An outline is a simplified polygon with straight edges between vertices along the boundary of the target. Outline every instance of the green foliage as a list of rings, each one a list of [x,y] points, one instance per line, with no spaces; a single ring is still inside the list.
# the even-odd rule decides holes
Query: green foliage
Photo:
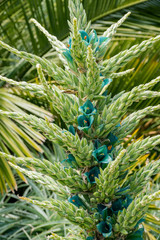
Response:
[[[57,214],[51,210],[41,208],[35,205],[28,203],[26,204],[21,200],[14,194],[9,191],[8,194],[0,195],[0,235],[1,239],[6,240],[14,240],[31,239],[35,240],[37,239],[42,240],[46,239],[48,234],[52,232],[56,233],[60,235],[65,235],[66,229],[71,227],[70,223],[66,220],[63,219]],[[57,198],[56,194],[52,194],[40,185],[35,184],[29,179],[27,178],[28,184],[24,184],[19,180],[17,180],[19,188],[19,192],[24,195],[22,196],[29,197],[36,196],[39,201],[44,200],[50,198]]]
[[[118,231],[116,230],[118,233],[119,231],[123,234],[127,235],[128,233],[128,231],[130,231],[144,215],[149,206],[149,205],[160,193],[160,191],[148,196],[140,196],[133,201],[129,206],[127,209],[123,209],[123,211],[118,213],[117,221],[118,223],[117,225]]]
[[[0,116],[7,117],[20,121],[29,123],[32,127],[41,132],[46,138],[62,147],[65,151],[68,157],[59,163],[52,163],[46,160],[42,161],[36,158],[16,157],[1,152],[0,156],[8,160],[11,166],[52,191],[53,191],[65,199],[49,199],[42,201],[36,199],[21,197],[26,200],[41,207],[56,211],[71,222],[83,229],[79,234],[73,232],[68,235],[67,239],[73,238],[82,233],[82,239],[92,240],[109,239],[138,239],[144,239],[145,218],[152,202],[159,196],[160,191],[156,191],[152,194],[145,194],[146,182],[156,173],[156,169],[160,167],[160,161],[156,161],[145,166],[143,174],[141,169],[137,169],[136,173],[131,171],[134,164],[150,150],[160,143],[159,135],[134,142],[127,146],[123,142],[123,138],[117,139],[122,133],[127,134],[137,126],[138,120],[133,123],[134,119],[138,118],[140,113],[140,119],[145,115],[147,110],[151,112],[158,110],[159,106],[139,111],[127,117],[132,127],[124,129],[126,119],[122,121],[129,108],[133,103],[146,99],[160,97],[160,92],[149,90],[159,82],[160,78],[158,77],[148,83],[142,84],[127,92],[121,92],[112,98],[106,89],[115,82],[110,79],[120,67],[125,65],[130,60],[153,45],[156,41],[160,40],[160,36],[149,39],[106,60],[104,58],[108,44],[112,39],[116,29],[129,14],[120,20],[117,25],[113,25],[103,36],[98,37],[95,31],[85,32],[86,24],[86,15],[81,6],[80,1],[70,3],[70,15],[74,16],[70,23],[71,35],[67,48],[60,49],[61,44],[56,38],[48,36],[50,40],[54,42],[54,48],[58,49],[61,58],[65,58],[64,64],[65,70],[50,61],[25,52],[19,51],[0,41],[0,45],[20,57],[37,66],[38,73],[44,93],[56,112],[60,114],[65,124],[64,129],[55,123],[50,122],[47,118],[43,119],[32,115],[0,110]],[[49,86],[42,71],[44,71],[52,77],[56,84]],[[33,167],[33,171],[14,164]],[[64,239],[53,234],[52,239]],[[71,90],[70,78],[75,82]],[[62,90],[61,81],[64,81],[65,89]],[[129,70],[119,74],[123,75],[128,74]],[[135,187],[136,182],[140,183],[139,187]],[[81,9],[75,9],[74,4]],[[11,79],[6,81],[14,83]]]

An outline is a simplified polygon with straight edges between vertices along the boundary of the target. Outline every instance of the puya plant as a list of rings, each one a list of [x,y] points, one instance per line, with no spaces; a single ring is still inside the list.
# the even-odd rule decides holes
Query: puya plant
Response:
[[[11,79],[2,78],[9,83],[34,92],[45,96],[65,123],[65,129],[50,121],[46,118],[45,120],[32,115],[13,112],[0,111],[1,115],[29,123],[33,127],[43,133],[46,138],[62,147],[68,156],[61,162],[56,161],[54,164],[46,160],[41,160],[37,158],[28,158],[12,156],[2,152],[0,156],[7,159],[12,167],[59,195],[59,199],[48,199],[48,201],[39,201],[35,199],[23,198],[32,203],[56,211],[72,223],[80,227],[80,231],[73,232],[64,238],[53,234],[51,239],[76,239],[99,240],[107,239],[138,240],[145,239],[143,223],[147,212],[152,201],[156,200],[160,191],[145,195],[145,188],[152,175],[157,174],[160,165],[160,161],[153,161],[135,171],[131,171],[139,158],[160,143],[160,137],[156,136],[137,141],[124,148],[123,138],[132,132],[144,116],[160,109],[160,105],[156,106],[151,106],[133,113],[124,118],[129,107],[135,102],[160,96],[159,92],[149,90],[160,81],[160,76],[148,83],[140,85],[127,92],[121,92],[113,97],[108,92],[108,86],[114,83],[114,78],[128,74],[132,69],[117,73],[117,70],[159,40],[160,36],[152,38],[130,48],[104,61],[105,52],[118,28],[124,21],[128,17],[129,13],[105,31],[102,36],[98,37],[95,30],[91,30],[90,24],[87,20],[86,14],[79,0],[69,1],[70,19],[69,25],[71,32],[67,46],[51,35],[35,20],[31,20],[46,36],[54,49],[57,50],[59,56],[64,65],[64,68],[59,67],[52,61],[25,52],[21,52],[0,41],[0,45],[20,57],[37,66],[37,70],[41,85],[15,81]],[[46,73],[54,79],[55,84],[49,85],[44,77]]]

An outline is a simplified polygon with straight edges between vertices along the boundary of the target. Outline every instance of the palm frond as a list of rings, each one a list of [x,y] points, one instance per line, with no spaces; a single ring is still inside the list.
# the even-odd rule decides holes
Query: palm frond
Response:
[[[13,121],[6,117],[0,117],[0,149],[7,153],[14,152],[18,156],[29,156],[27,157],[33,156],[33,151],[44,152],[40,145],[44,142],[45,138],[41,134],[37,132],[26,123],[22,123],[18,121]],[[51,119],[52,115],[47,111],[35,105],[9,93],[6,88],[0,88],[0,109],[4,109],[12,111],[17,111],[21,112],[28,111],[38,116],[44,117],[47,116]],[[7,190],[5,183],[7,183],[9,187],[13,190],[17,188],[17,186],[14,175],[12,172],[10,167],[5,159],[0,158],[0,173],[1,177],[0,182],[0,190],[2,193]],[[25,180],[24,176],[18,172],[19,176],[24,180]]]

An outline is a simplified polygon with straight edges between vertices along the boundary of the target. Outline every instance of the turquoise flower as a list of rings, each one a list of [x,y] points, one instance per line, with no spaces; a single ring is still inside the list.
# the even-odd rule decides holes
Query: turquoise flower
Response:
[[[126,240],[143,240],[144,238],[143,239],[144,228],[141,228],[135,232],[132,233],[127,236]]]
[[[113,147],[114,143],[119,139],[117,137],[110,132],[107,137],[107,140],[108,138],[110,142],[111,143],[107,144],[108,153],[109,153],[115,148]]]
[[[106,206],[102,204],[99,204],[97,205],[99,213],[100,213],[101,215],[103,210],[107,210],[107,207]]]
[[[81,36],[82,39],[87,46],[88,46],[90,41],[89,38],[88,34],[83,30],[79,30],[79,32]],[[72,39],[70,38],[69,37],[69,41],[67,46],[69,49],[70,51],[72,43]]]
[[[100,223],[96,225],[97,229],[103,236],[104,237],[106,238],[111,236],[112,234],[112,227],[111,223],[107,223],[106,221],[101,221]]]
[[[110,132],[107,137],[110,141],[111,144],[113,144],[119,139],[117,137]]]
[[[89,44],[92,44],[94,48],[95,47],[96,47],[95,51],[98,51],[100,47],[103,43],[107,43],[108,42],[110,38],[101,36],[102,37],[98,37],[96,32],[97,31],[93,30],[90,35],[89,38]]]
[[[102,79],[102,88],[107,85],[111,83],[112,81],[112,79],[110,78],[105,78],[107,79]]]
[[[66,58],[68,61],[69,62],[72,64],[73,63],[73,59],[71,55],[71,53],[69,49],[65,49],[64,51],[63,49],[63,54]]]
[[[118,214],[118,212],[123,210],[124,208],[127,209],[127,207],[131,204],[132,200],[132,199],[131,197],[127,195],[128,196],[115,200],[112,204],[112,205],[111,209],[114,214]]]
[[[98,41],[99,45],[100,45],[107,40],[109,40],[109,38],[101,36],[102,37],[98,37]]]
[[[112,79],[110,78],[105,78],[107,79],[103,78],[102,81],[102,88],[107,85],[111,83],[112,81]],[[108,92],[108,90],[105,90],[102,95],[105,96],[107,96]],[[100,72],[100,76],[104,76],[101,74]]]
[[[111,153],[114,148],[113,145],[109,144],[107,144],[108,153]]]
[[[79,111],[83,113],[84,115],[88,116],[96,114],[97,111],[94,107],[91,101],[89,100],[88,100],[82,105],[84,106],[79,107]]]
[[[69,128],[69,132],[71,132],[74,136],[75,134],[75,130],[72,124],[71,126],[70,124]]]
[[[96,167],[98,166],[94,167],[88,172],[84,173],[84,174],[87,178],[88,182],[93,183],[97,183],[95,181],[95,177],[99,178],[98,177],[98,176],[100,173],[100,171],[98,167]]]
[[[89,38],[89,43],[92,44],[93,47],[95,47],[95,52],[97,52],[100,48],[103,43],[107,43],[108,42],[110,38],[104,37],[103,36],[99,37],[98,38],[97,34],[95,30],[93,30],[90,35]],[[106,47],[105,50],[106,52]]]
[[[84,205],[82,201],[79,197],[78,195],[74,195],[74,196],[68,198],[68,201],[78,207],[82,207],[81,206],[83,207]]]
[[[80,115],[80,117],[79,115],[77,119],[78,123],[78,129],[80,130],[87,131],[90,127],[91,129],[91,126],[94,120],[94,117],[92,116],[87,117],[84,115]]]
[[[71,154],[69,154],[67,159],[65,159],[62,161],[60,162],[66,167],[72,167],[76,165],[76,161],[73,155]]]
[[[69,40],[67,47],[69,48],[69,51],[71,49],[71,45],[72,41],[70,37]]]
[[[111,38],[105,37],[99,37],[98,40],[98,42],[97,42],[95,51],[98,52],[98,58],[101,58],[105,55],[106,51],[106,47],[110,39]]]
[[[100,47],[102,44],[102,43],[106,42],[106,43],[108,42],[110,38],[104,37],[103,36],[99,37],[98,38],[97,34],[95,30],[92,31],[90,35],[86,34],[88,33],[83,30],[79,30],[80,36],[81,34],[82,41],[84,41],[85,45],[88,46],[90,44],[92,44],[93,47],[96,47],[95,51],[98,51]],[[72,43],[72,39],[70,38],[69,37],[69,41],[67,46],[69,49],[70,51]]]
[[[122,199],[119,199],[117,200],[112,203],[112,207],[111,210],[112,210],[114,214],[118,214],[119,211],[123,210],[123,206]]]
[[[97,205],[98,209],[98,212],[101,214],[103,221],[106,221],[112,224],[113,221],[111,217],[113,216],[113,212],[112,209],[107,207],[103,204],[99,204]]]
[[[79,32],[83,41],[85,41],[87,43],[91,42],[90,41],[90,39],[87,33],[88,32],[86,32],[83,30],[79,30]]]
[[[105,43],[103,47],[105,48],[103,49],[101,49],[101,56],[102,54],[103,56],[106,51],[106,45],[108,42],[110,38],[101,36],[102,37],[97,37],[97,34],[95,30],[91,33],[90,38],[90,43],[92,43],[92,45],[96,47],[95,50],[95,52],[99,51],[100,48],[103,43]]]
[[[100,163],[110,163],[108,162],[112,161],[112,159],[110,155],[108,153],[107,147],[104,145],[99,148],[94,150],[92,154],[93,157]]]
[[[113,221],[111,217],[112,216],[112,212],[111,209],[102,204],[98,204],[97,206],[98,208],[98,212],[101,214],[103,221],[100,222],[97,226],[98,231],[106,238],[106,237],[110,237],[112,234],[112,223]]]
[[[110,209],[104,205],[102,204],[98,204],[97,207],[98,207],[98,211],[101,215],[103,220],[106,221],[107,219],[107,217],[111,216],[110,211]]]

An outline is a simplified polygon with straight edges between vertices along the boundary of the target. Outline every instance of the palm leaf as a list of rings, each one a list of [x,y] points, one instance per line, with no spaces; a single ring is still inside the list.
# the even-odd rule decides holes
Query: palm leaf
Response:
[[[6,117],[0,117],[0,149],[7,153],[10,151],[14,152],[18,156],[26,156],[30,157],[33,156],[31,149],[35,150],[39,152],[44,152],[40,145],[44,142],[45,138],[41,134],[36,132],[33,128],[24,123],[20,123],[19,121],[14,121]],[[18,97],[11,94],[6,89],[0,88],[0,109],[5,109],[11,111],[16,111],[23,112],[26,110],[36,115],[43,117],[48,116],[51,120],[51,114],[45,110]],[[17,187],[14,175],[11,170],[10,166],[8,165],[7,161],[0,157],[0,176],[1,174],[0,183],[0,190],[2,193],[7,190],[5,184],[6,182],[12,191]],[[18,174],[21,178],[21,179],[25,180],[24,176],[18,172]]]

